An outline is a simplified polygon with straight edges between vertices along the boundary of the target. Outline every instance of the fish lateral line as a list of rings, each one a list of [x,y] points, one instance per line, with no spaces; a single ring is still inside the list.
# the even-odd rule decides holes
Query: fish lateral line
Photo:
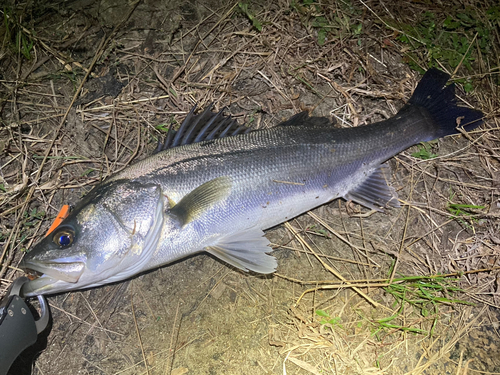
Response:
[[[303,186],[306,184],[304,183],[295,182],[291,181],[288,181],[274,180],[275,179],[271,180],[276,183],[288,184],[293,185]]]

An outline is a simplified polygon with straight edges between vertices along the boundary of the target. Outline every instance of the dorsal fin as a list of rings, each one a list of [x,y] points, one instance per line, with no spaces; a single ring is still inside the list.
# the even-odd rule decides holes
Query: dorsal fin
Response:
[[[330,128],[334,126],[335,122],[330,121],[327,117],[310,117],[308,111],[303,111],[293,116],[289,119],[277,125],[278,126],[297,126],[319,128]]]
[[[193,107],[177,131],[173,130],[171,125],[169,129],[166,137],[163,143],[159,142],[158,146],[155,153],[178,146],[200,142],[217,138],[221,138],[250,132],[252,129],[246,126],[239,125],[236,120],[228,116],[223,116],[223,109],[217,113],[211,111],[213,104],[210,104],[202,113],[195,115],[196,106]]]

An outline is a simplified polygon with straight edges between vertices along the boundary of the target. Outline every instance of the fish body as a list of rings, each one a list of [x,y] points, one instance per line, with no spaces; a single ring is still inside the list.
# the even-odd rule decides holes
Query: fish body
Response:
[[[94,188],[58,227],[25,256],[24,267],[38,272],[41,276],[27,284],[24,290],[25,295],[46,294],[97,286],[121,280],[201,251],[207,251],[238,268],[263,273],[272,273],[277,265],[263,231],[320,205],[341,197],[378,210],[388,206],[398,207],[396,193],[387,183],[387,168],[384,162],[414,144],[457,133],[456,126],[461,124],[468,131],[481,123],[482,112],[456,106],[453,86],[443,87],[450,76],[432,68],[423,78],[409,102],[391,119],[363,127],[337,129],[327,118],[311,117],[306,113],[301,113],[273,128],[244,133],[238,128],[237,135],[216,137],[214,126],[225,122],[213,115],[204,120],[202,115],[191,119],[184,130],[184,143],[160,152],[137,163],[112,176]]]

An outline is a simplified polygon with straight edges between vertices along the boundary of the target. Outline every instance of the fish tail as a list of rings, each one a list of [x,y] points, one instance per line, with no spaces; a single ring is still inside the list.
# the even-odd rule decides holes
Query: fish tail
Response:
[[[458,106],[456,102],[455,89],[455,84],[445,85],[450,78],[450,75],[435,68],[431,68],[425,74],[419,83],[408,103],[408,104],[423,107],[428,111],[435,124],[434,134],[425,141],[459,133],[456,127],[462,127],[466,131],[470,131],[479,126],[483,123],[483,113],[480,111]]]
[[[479,126],[483,123],[483,113],[473,109],[457,106],[454,84],[445,86],[450,78],[448,74],[434,68],[427,71],[419,83],[408,103],[393,117],[365,128],[373,134],[376,126],[378,126],[376,138],[372,138],[368,141],[378,150],[383,150],[380,159],[387,159],[415,144],[454,134],[461,133],[457,128],[461,127],[466,131],[470,131]],[[365,179],[343,196],[345,199],[354,201],[372,209],[381,210],[385,207],[399,207],[396,190],[388,185],[388,168],[385,163],[374,167],[372,172],[365,172]],[[360,136],[368,139],[366,133],[362,133],[364,127],[359,127]]]

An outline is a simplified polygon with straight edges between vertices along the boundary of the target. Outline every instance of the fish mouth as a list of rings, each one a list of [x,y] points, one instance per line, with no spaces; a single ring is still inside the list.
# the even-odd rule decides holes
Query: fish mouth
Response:
[[[60,260],[58,261],[25,261],[22,266],[30,280],[35,281],[40,278],[49,278],[53,280],[58,280],[71,283],[77,283],[84,271],[86,263],[77,261],[68,261]]]
[[[31,297],[48,293],[52,293],[57,286],[61,284],[68,284],[63,281],[57,280],[50,277],[44,274],[24,284],[21,291],[23,297]],[[72,283],[68,285],[73,285]]]

